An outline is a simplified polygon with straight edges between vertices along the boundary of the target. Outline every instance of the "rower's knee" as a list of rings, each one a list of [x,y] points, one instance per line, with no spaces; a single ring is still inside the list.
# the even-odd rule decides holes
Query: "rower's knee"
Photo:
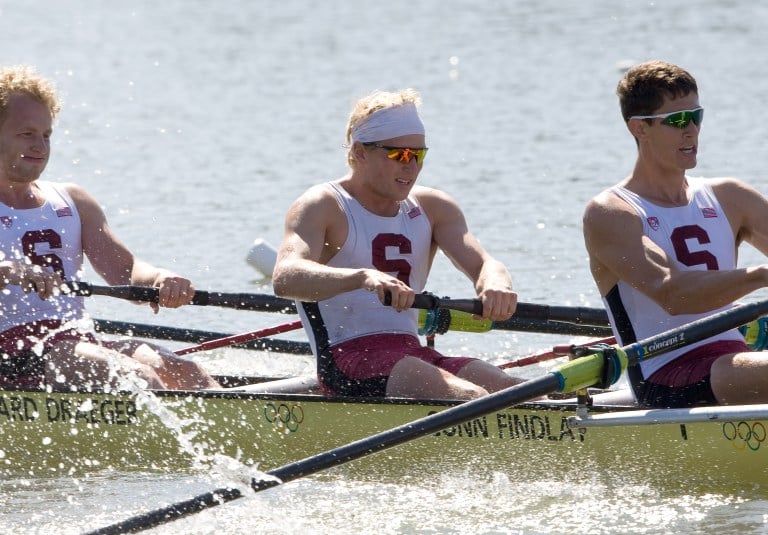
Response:
[[[470,400],[479,398],[489,394],[488,390],[478,385],[461,380],[461,384],[450,385],[450,387],[453,392],[452,398],[463,400]]]

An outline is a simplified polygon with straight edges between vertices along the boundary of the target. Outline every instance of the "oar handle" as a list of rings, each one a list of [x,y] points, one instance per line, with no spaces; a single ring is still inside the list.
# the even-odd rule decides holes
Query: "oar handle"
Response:
[[[604,309],[597,308],[542,305],[522,302],[518,304],[513,318],[533,319],[599,326],[610,326],[607,313]],[[441,298],[428,294],[417,294],[412,308],[424,309],[445,308],[473,314],[482,315],[482,302],[478,299],[459,299]],[[498,322],[498,328],[503,328],[504,322]],[[385,299],[385,304],[391,304],[386,301],[391,296],[387,295]]]
[[[134,301],[157,302],[159,298],[159,292],[157,288],[150,287],[130,286],[99,286],[84,282],[65,282],[69,295],[82,296],[103,295]]]
[[[445,308],[458,311],[465,312],[472,314],[482,315],[483,309],[482,302],[478,299],[458,299],[440,298],[430,294],[417,294],[412,308],[423,309]],[[388,293],[386,297],[390,297]]]
[[[231,293],[196,291],[190,303],[195,305],[206,306],[214,306],[245,310],[265,311],[291,313],[297,313],[295,303],[291,300],[263,294]],[[71,295],[82,296],[100,295],[141,302],[159,302],[159,289],[154,287],[132,286],[99,286],[84,282],[67,282],[67,286]]]

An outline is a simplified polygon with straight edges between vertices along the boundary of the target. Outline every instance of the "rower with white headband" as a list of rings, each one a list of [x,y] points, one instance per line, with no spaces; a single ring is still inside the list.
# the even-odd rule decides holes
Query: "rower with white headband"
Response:
[[[415,102],[404,102],[403,104],[379,109],[360,119],[356,124],[350,125],[350,140],[365,143],[369,143],[411,134],[425,135],[424,125],[419,117]]]
[[[349,396],[388,396],[440,399],[472,399],[521,382],[486,361],[470,357],[448,357],[420,343],[416,311],[410,308],[417,293],[423,292],[434,256],[439,247],[471,279],[483,304],[483,319],[503,322],[514,313],[517,300],[507,268],[488,254],[468,229],[462,211],[454,199],[440,190],[416,185],[427,151],[424,125],[419,116],[420,95],[411,88],[394,92],[376,91],[357,101],[349,117],[346,135],[350,172],[340,179],[312,186],[291,205],[285,219],[285,231],[272,275],[275,294],[296,299],[299,312],[317,360],[318,379],[326,394]],[[386,295],[391,296],[391,306],[384,305]]]

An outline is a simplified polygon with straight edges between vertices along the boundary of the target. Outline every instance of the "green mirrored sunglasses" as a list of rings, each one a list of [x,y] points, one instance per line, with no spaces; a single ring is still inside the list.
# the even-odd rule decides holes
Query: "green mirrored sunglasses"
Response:
[[[692,121],[696,126],[700,126],[703,120],[704,109],[701,107],[690,110],[684,110],[662,114],[650,115],[643,115],[631,116],[630,119],[662,119],[661,124],[663,124],[677,128],[682,129],[686,128]]]

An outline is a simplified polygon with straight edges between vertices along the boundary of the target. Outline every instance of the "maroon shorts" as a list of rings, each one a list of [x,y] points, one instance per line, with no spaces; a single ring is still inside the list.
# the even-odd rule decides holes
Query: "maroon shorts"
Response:
[[[413,335],[388,333],[365,336],[337,344],[332,348],[333,374],[321,374],[320,381],[326,393],[344,395],[385,396],[386,382],[394,366],[402,359],[409,356],[418,358],[455,375],[467,364],[478,359],[467,357],[447,357],[430,347],[422,346],[419,339]]]
[[[649,377],[650,382],[670,387],[683,387],[697,383],[710,376],[712,364],[720,357],[727,354],[741,353],[753,351],[743,342],[730,340],[724,340],[703,345],[683,354],[658,370]]]
[[[38,388],[44,384],[44,365],[45,356],[52,346],[63,341],[71,340],[97,343],[95,336],[89,332],[82,332],[72,328],[61,329],[61,322],[57,320],[42,320],[12,328],[0,333],[0,387],[13,388]]]
[[[644,406],[668,408],[684,408],[702,404],[707,405],[716,404],[717,400],[711,388],[710,377],[712,364],[723,355],[748,352],[753,351],[742,341],[724,340],[703,345],[685,353],[658,370],[645,380],[633,382],[632,386],[639,403]]]

